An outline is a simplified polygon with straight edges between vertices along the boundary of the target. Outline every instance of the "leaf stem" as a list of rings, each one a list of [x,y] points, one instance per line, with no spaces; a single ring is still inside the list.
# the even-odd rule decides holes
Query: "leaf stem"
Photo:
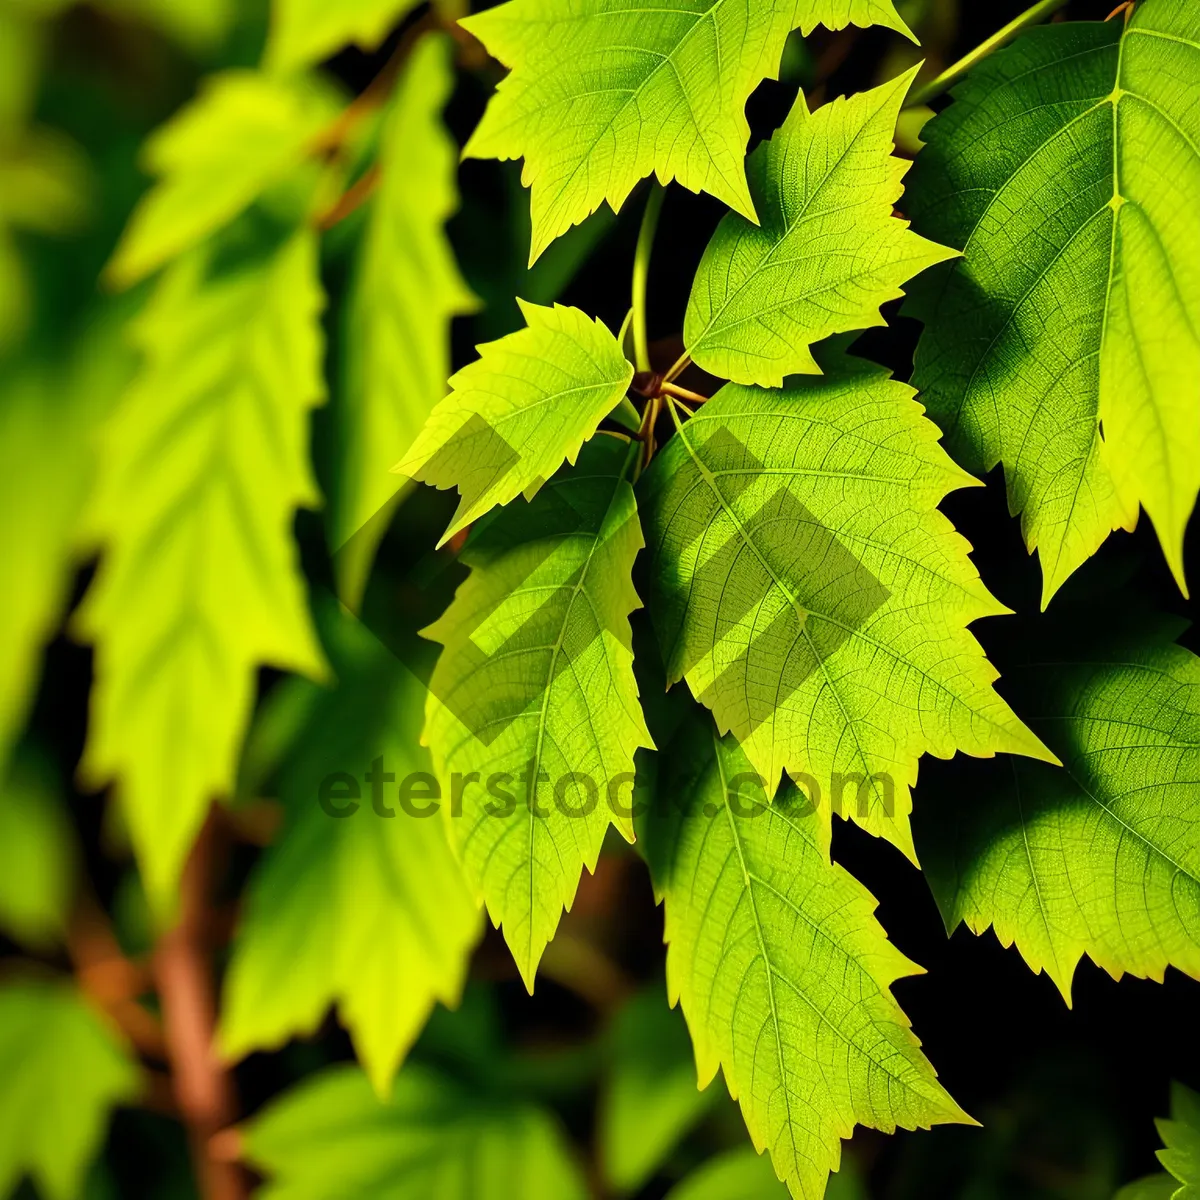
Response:
[[[664,378],[664,385],[669,384],[681,374],[692,362],[690,354],[686,350],[672,366]]]
[[[985,58],[1008,43],[1021,31],[1048,18],[1068,4],[1070,0],[1040,0],[1000,30],[934,78],[911,93],[904,108],[909,109],[926,105],[946,91],[977,64]]]
[[[694,404],[703,404],[707,402],[708,397],[681,387],[665,379],[659,387],[662,392],[681,400],[688,401]]]
[[[632,282],[632,297],[633,331],[636,369],[641,373],[651,370],[649,355],[646,324],[646,298],[649,263],[666,189],[656,180],[652,180],[643,216],[635,253]]]

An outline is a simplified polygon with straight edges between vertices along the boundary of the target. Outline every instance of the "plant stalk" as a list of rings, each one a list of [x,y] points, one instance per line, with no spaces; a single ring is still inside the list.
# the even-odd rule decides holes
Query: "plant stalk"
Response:
[[[178,923],[160,938],[155,950],[154,967],[176,1103],[186,1127],[202,1200],[247,1200],[250,1190],[247,1175],[237,1163],[226,1161],[213,1154],[209,1143],[237,1119],[237,1101],[230,1072],[218,1057],[214,1045],[216,998],[210,955],[209,902],[218,832],[211,814],[185,867],[181,888],[181,907]]]
[[[649,264],[666,189],[656,180],[652,180],[643,216],[635,253],[632,282],[632,322],[636,369],[640,372],[651,371],[648,345],[646,321],[646,299]]]
[[[910,95],[905,105],[909,109],[926,105],[946,91],[983,59],[1004,46],[1025,28],[1041,22],[1066,6],[1069,0],[1040,0],[932,80],[918,88]]]

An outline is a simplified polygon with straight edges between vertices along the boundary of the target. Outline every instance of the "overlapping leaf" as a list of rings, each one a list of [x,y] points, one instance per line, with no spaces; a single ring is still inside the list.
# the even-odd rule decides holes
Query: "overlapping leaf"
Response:
[[[1126,23],[1073,23],[1027,32],[1013,47],[984,62],[956,92],[956,102],[922,132],[927,142],[909,186],[908,208],[921,232],[965,251],[965,257],[922,291],[913,311],[927,321],[913,380],[955,454],[973,471],[1004,462],[1012,512],[1021,513],[1026,542],[1042,557],[1044,603],[1116,527],[1133,528],[1141,504],[1155,523],[1168,563],[1183,587],[1183,534],[1200,485],[1200,240],[1194,215],[1200,195],[1200,12],[1190,0],[1145,0]]]
[[[380,179],[360,251],[356,279],[347,310],[346,402],[338,407],[341,453],[331,517],[334,545],[341,546],[361,529],[352,559],[361,577],[381,530],[362,528],[395,494],[400,482],[389,470],[410,447],[434,405],[445,396],[450,369],[450,324],[452,317],[472,311],[477,303],[461,278],[443,227],[458,201],[455,183],[456,149],[439,117],[453,84],[448,40],[427,36],[414,47],[385,121],[377,163]],[[353,594],[360,580],[344,580]]]
[[[732,729],[758,772],[773,785],[786,768],[818,800],[827,829],[831,811],[841,811],[913,856],[908,817],[919,755],[1022,753],[1044,758],[1048,753],[990,687],[996,675],[966,625],[980,617],[1006,611],[987,592],[967,556],[967,545],[935,507],[947,492],[973,482],[948,460],[909,389],[868,364],[846,358],[825,377],[799,380],[781,391],[727,385],[675,434],[642,478],[653,583],[649,604],[672,684],[685,677],[693,693],[713,710],[722,733]]]
[[[541,1109],[506,1098],[491,1098],[426,1069],[412,1064],[399,1075],[391,1101],[379,1102],[362,1073],[347,1067],[333,1068],[285,1095],[244,1131],[249,1160],[271,1180],[258,1194],[264,1200],[427,1200],[583,1200],[589,1193],[555,1119]]]
[[[458,813],[451,812],[450,827],[466,871],[505,936],[530,991],[541,954],[574,896],[584,865],[593,870],[610,821],[632,841],[631,802],[634,752],[650,745],[633,673],[629,613],[640,605],[629,577],[642,541],[632,489],[625,477],[628,447],[614,439],[602,438],[586,447],[576,467],[563,469],[529,505],[518,502],[473,534],[462,559],[473,569],[444,616],[424,633],[444,646],[430,684],[425,736],[443,782],[460,781]]]
[[[719,739],[708,719],[697,716],[670,748],[653,813],[639,832],[665,912],[668,984],[672,1000],[681,1002],[692,1036],[702,1085],[722,1070],[731,1095],[739,1100],[756,1149],[768,1148],[776,1171],[797,1198],[819,1200],[840,1158],[840,1143],[861,1123],[889,1132],[969,1119],[940,1086],[890,988],[894,980],[920,971],[891,944],[874,917],[875,899],[842,868],[829,862],[824,824],[794,789],[771,801],[733,738]]]
[[[140,1089],[139,1072],[127,1048],[70,986],[45,982],[10,982],[0,989],[0,1195],[11,1196],[24,1175],[29,1174],[47,1200],[75,1200],[83,1194],[84,1175],[100,1148],[113,1106],[136,1098]]]
[[[307,460],[307,412],[323,399],[319,287],[314,237],[302,232],[251,259],[236,259],[222,271],[208,250],[186,256],[163,279],[137,329],[145,360],[138,377],[104,433],[100,491],[91,514],[108,550],[81,616],[80,630],[98,644],[85,773],[97,785],[115,778],[150,899],[168,906],[180,867],[211,800],[233,786],[240,740],[254,696],[257,666],[267,663],[317,676],[325,669],[312,628],[291,531],[294,508],[317,500]]]
[[[427,795],[433,782],[427,753],[419,746],[422,690],[405,668],[361,626],[345,620],[331,625],[332,660],[340,685],[317,702],[280,788],[289,808],[289,824],[280,844],[272,850],[250,886],[247,917],[237,939],[226,982],[220,1041],[223,1052],[233,1058],[314,1032],[330,1006],[336,1004],[374,1088],[385,1095],[395,1072],[436,1002],[456,1005],[461,994],[469,954],[480,932],[480,917]],[[378,798],[365,778],[375,763],[381,775]],[[397,797],[409,782],[408,809]],[[317,802],[325,786],[329,811]]]
[[[549,478],[565,460],[574,464],[582,445],[625,394],[634,372],[608,328],[577,309],[557,305],[546,307],[520,302],[528,327],[479,348],[480,358],[455,374],[449,382],[453,392],[437,405],[408,454],[394,469],[442,489],[457,488],[462,499],[443,541],[495,506],[506,503]]]
[[[1168,964],[1200,978],[1200,818],[1195,801],[1200,769],[1200,660],[1183,648],[1146,641],[1092,662],[1049,665],[1013,673],[1023,712],[1063,762],[1065,770],[1025,761],[1000,764],[970,796],[934,797],[918,843],[930,882],[949,928],[963,921],[978,934],[991,925],[1005,946],[1015,943],[1032,970],[1047,972],[1069,1002],[1074,969],[1085,953],[1116,977],[1124,972],[1160,980]]]
[[[254,71],[232,70],[208,78],[199,96],[152,136],[143,151],[143,167],[159,180],[137,207],[107,269],[108,278],[118,286],[133,284],[234,219],[271,185],[285,177],[303,161],[313,140],[338,112],[332,94],[311,79],[301,77],[284,81]]]
[[[779,386],[787,374],[819,372],[808,346],[832,334],[882,324],[879,305],[900,295],[900,285],[922,270],[954,254],[918,236],[892,214],[908,164],[891,156],[896,119],[917,67],[886,85],[829,104],[810,115],[802,92],[781,130],[749,158],[749,183],[760,225],[736,213],[725,216],[707,247],[692,288],[684,326],[684,342],[696,363],[715,375],[740,383]]]
[[[336,4],[323,0],[274,0],[271,30],[265,61],[272,68],[283,71],[295,70],[327,58],[350,42],[369,52],[375,50],[394,26],[419,4],[421,0],[339,0]]]
[[[513,0],[462,22],[510,69],[466,148],[470,156],[525,159],[524,182],[532,188],[532,262],[557,237],[606,202],[618,210],[638,181],[654,172],[663,183],[673,178],[693,191],[706,190],[749,219],[756,217],[743,162],[749,131],[743,108],[754,88],[777,71],[786,38],[793,29],[879,24],[908,33],[890,0],[671,0],[655,5],[639,0]]]
[[[1158,1158],[1167,1171],[1141,1179],[1121,1189],[1115,1200],[1197,1200],[1200,1195],[1200,1096],[1177,1082],[1171,1088],[1171,1118],[1155,1121],[1165,1148],[1157,1152]]]

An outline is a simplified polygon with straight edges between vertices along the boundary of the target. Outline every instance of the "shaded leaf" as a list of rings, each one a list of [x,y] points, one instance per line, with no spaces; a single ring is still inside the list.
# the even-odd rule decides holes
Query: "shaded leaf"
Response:
[[[398,1076],[391,1101],[379,1102],[364,1075],[349,1067],[333,1068],[301,1085],[273,1104],[244,1131],[249,1160],[271,1180],[258,1194],[264,1200],[451,1200],[584,1200],[588,1192],[556,1121],[541,1109],[507,1099],[493,1099],[416,1065],[410,1065]]]

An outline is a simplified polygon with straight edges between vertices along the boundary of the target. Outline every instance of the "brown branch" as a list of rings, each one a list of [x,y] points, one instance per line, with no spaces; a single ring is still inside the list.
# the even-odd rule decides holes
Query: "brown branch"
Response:
[[[377,189],[381,175],[378,164],[372,164],[346,191],[342,193],[330,208],[316,219],[317,228],[324,232],[333,227],[356,211]]]
[[[236,1120],[237,1104],[232,1077],[215,1052],[214,1041],[216,1014],[214,981],[210,959],[210,891],[219,834],[212,813],[191,853],[181,884],[181,909],[178,924],[159,939],[154,956],[154,971],[164,1018],[164,1030],[176,1103],[187,1130],[202,1200],[244,1200],[249,1194],[249,1180],[240,1165],[215,1158],[210,1149],[212,1138]]]

